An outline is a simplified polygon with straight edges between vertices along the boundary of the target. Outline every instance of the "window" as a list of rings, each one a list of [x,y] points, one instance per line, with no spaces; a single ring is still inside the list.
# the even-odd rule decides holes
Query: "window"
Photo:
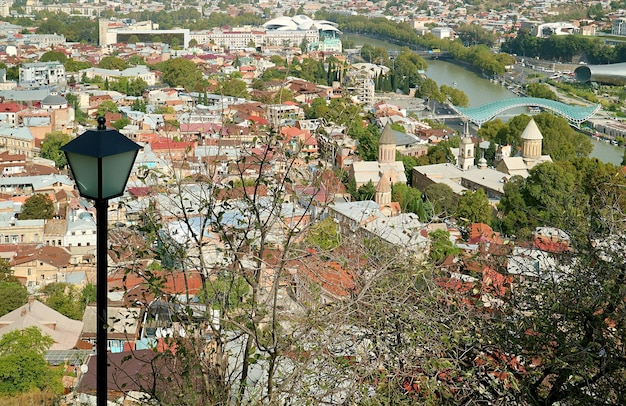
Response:
[[[82,235],[86,235],[86,231],[82,231]]]
[[[27,276],[31,276],[31,268],[28,268],[27,271]]]
[[[75,232],[74,231],[70,233],[72,234],[70,235],[75,236]]]
[[[10,238],[7,234],[7,236],[5,236],[5,242],[7,245],[10,241]]]

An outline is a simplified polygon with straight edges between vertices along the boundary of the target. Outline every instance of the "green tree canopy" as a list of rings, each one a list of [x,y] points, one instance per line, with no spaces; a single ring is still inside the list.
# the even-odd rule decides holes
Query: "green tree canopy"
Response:
[[[126,118],[127,117],[123,117],[111,123],[112,127],[119,131],[120,130],[130,124],[130,119]]]
[[[12,395],[33,390],[51,390],[59,394],[62,390],[61,379],[61,370],[51,369],[43,356],[53,343],[52,337],[42,335],[38,327],[32,326],[21,330],[9,331],[0,338],[0,394]]]
[[[19,218],[23,220],[30,219],[51,219],[55,213],[54,204],[49,196],[43,193],[36,193],[26,199],[19,214]]]
[[[452,87],[443,84],[440,88],[440,92],[450,99],[450,102],[455,106],[461,107],[465,107],[469,106],[469,99],[466,94],[462,90]]]
[[[357,152],[364,161],[376,161],[378,158],[378,150],[380,135],[379,131],[369,131],[372,126],[364,127],[362,123],[358,121],[353,122],[351,136],[357,135],[358,144],[357,145]]]
[[[14,276],[14,272],[10,265],[9,261],[3,258],[0,258],[0,281],[9,282],[18,282],[18,279]]]
[[[125,61],[119,57],[113,56],[105,56],[99,61],[98,67],[103,69],[120,70],[120,71],[126,69],[127,65]]]
[[[157,68],[163,72],[163,81],[173,87],[182,87],[190,91],[199,91],[206,88],[207,82],[203,77],[202,73],[194,63],[184,58],[175,58],[157,64]]]
[[[65,283],[51,283],[46,285],[42,288],[40,293],[46,298],[44,303],[48,306],[69,318],[76,320],[81,320],[87,303],[86,300],[90,299],[93,300],[93,298],[83,297],[77,287],[73,285]]]
[[[496,37],[494,33],[479,25],[475,24],[463,24],[455,28],[455,33],[459,38],[462,42],[468,46],[471,45],[482,44],[491,47],[495,44]]]
[[[40,62],[59,62],[62,64],[66,63],[67,57],[63,52],[51,50],[52,51],[48,51],[41,55],[39,59]]]
[[[96,112],[96,116],[100,117],[101,116],[105,116],[107,112],[108,113],[118,113],[119,111],[118,107],[114,101],[110,100],[105,100],[100,103]]]
[[[358,197],[357,200],[361,201],[366,200],[373,200],[375,196],[376,190],[375,186],[374,186],[372,181],[370,180],[369,182],[361,186],[357,189],[357,193]]]
[[[136,111],[146,112],[146,104],[143,98],[136,98],[131,105],[131,110]]]
[[[338,231],[337,225],[330,216],[329,217],[312,225],[308,230],[305,242],[307,246],[318,248],[325,251],[332,250],[340,246],[341,242],[341,235]]]
[[[318,97],[311,101],[310,106],[306,107],[305,105],[305,114],[308,119],[314,119],[326,117],[326,115],[328,112],[328,105],[325,99]]]
[[[236,78],[230,78],[219,82],[219,86],[217,92],[221,94],[226,96],[230,96],[242,98],[248,98],[247,85],[242,79]]]
[[[475,191],[468,190],[462,194],[458,200],[458,205],[456,213],[457,220],[462,224],[466,225],[474,223],[481,223],[490,224],[492,216],[492,208],[486,195],[482,188]]]
[[[557,95],[551,89],[548,85],[543,83],[532,82],[525,85],[526,94],[530,97],[534,97],[547,99],[552,100],[558,100]]]
[[[63,168],[67,163],[65,154],[59,149],[70,141],[70,136],[60,131],[55,131],[46,134],[42,142],[40,152],[42,157],[54,161],[57,168]]]
[[[446,218],[456,213],[458,202],[451,187],[442,183],[437,183],[427,187],[424,191],[424,197],[431,206],[433,211],[433,217]]]
[[[0,283],[0,317],[5,315],[27,303],[28,299],[28,293],[26,288],[16,280],[15,281],[1,280]]]
[[[429,209],[421,198],[421,192],[415,188],[413,188],[403,183],[396,183],[392,185],[392,201],[399,203],[403,213],[416,213],[421,221],[428,221],[428,213]]]
[[[77,61],[71,58],[68,58],[66,62],[64,64],[65,70],[68,72],[77,72],[81,70],[90,68],[93,65],[89,62],[83,61]]]
[[[461,250],[454,245],[450,239],[450,232],[443,230],[435,230],[429,233],[429,237],[431,241],[431,245],[429,253],[429,258],[434,264],[438,264],[444,261],[448,256],[459,254]]]
[[[236,309],[243,305],[249,292],[249,286],[241,276],[231,272],[224,272],[212,278],[198,294],[202,302],[217,309]]]
[[[525,179],[517,177],[511,178],[504,186],[504,195],[500,201],[498,207],[501,219],[501,228],[507,235],[515,235],[521,238],[528,238],[533,230],[538,226],[547,224],[564,229],[576,229],[580,232],[584,232],[585,228],[581,219],[590,214],[581,211],[595,192],[592,185],[601,186],[597,181],[601,179],[607,179],[606,174],[596,180],[592,180],[604,169],[604,164],[600,165],[593,169],[589,166],[585,170],[587,174],[596,173],[596,175],[584,175],[573,165],[569,161],[551,163],[547,162],[536,166],[530,170],[530,176]],[[576,219],[581,223],[575,227],[564,223],[566,219],[571,222]],[[588,190],[580,186],[585,182],[592,187]],[[578,162],[582,168],[582,162],[592,163],[593,159]]]

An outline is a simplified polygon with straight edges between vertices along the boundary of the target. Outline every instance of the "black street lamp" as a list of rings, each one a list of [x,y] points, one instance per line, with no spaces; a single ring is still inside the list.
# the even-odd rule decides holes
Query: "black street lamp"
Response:
[[[105,117],[98,117],[98,125],[97,130],[88,130],[59,149],[65,154],[78,189],[81,196],[94,200],[97,214],[97,321],[96,341],[97,361],[96,367],[97,401],[97,406],[107,406],[107,344],[108,298],[107,285],[108,263],[107,253],[108,215],[108,200],[123,194],[136,157],[141,146],[124,136],[116,130],[105,128]]]

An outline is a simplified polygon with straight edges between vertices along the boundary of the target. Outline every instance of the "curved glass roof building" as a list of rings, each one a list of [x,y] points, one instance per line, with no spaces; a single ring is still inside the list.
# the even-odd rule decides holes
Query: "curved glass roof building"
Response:
[[[626,85],[626,61],[625,63],[621,63],[602,65],[586,65],[577,67],[574,71],[575,79],[584,83],[589,81],[617,85]]]

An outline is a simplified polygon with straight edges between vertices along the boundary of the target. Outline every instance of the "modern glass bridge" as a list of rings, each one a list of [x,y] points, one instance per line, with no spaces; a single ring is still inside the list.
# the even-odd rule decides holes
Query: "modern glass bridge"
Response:
[[[585,107],[569,105],[561,102],[547,99],[532,97],[518,97],[487,103],[477,107],[461,108],[463,107],[450,106],[460,115],[467,120],[474,123],[480,127],[485,123],[504,111],[518,107],[541,107],[565,118],[576,127],[580,127],[580,124],[586,121],[600,110],[601,106],[600,104]]]

